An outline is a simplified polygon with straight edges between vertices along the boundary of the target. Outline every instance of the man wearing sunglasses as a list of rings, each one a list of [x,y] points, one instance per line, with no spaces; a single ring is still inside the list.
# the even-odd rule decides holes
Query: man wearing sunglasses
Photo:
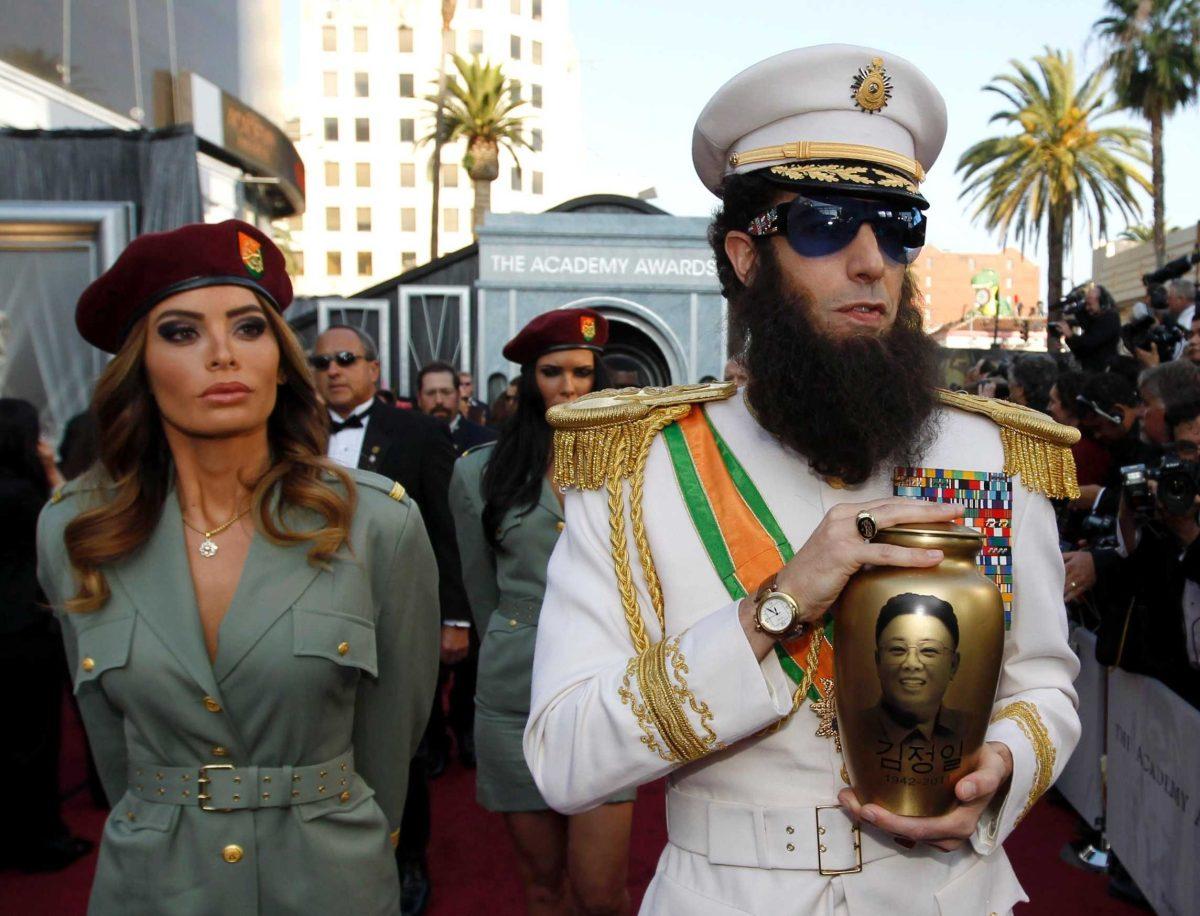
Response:
[[[709,230],[719,280],[729,305],[730,344],[749,376],[744,388],[721,384],[611,395],[553,410],[556,482],[567,489],[565,529],[551,561],[539,628],[524,754],[541,791],[553,807],[573,814],[626,787],[668,775],[668,842],[642,913],[800,913],[879,914],[1005,913],[1025,896],[999,846],[1063,767],[1080,732],[1072,681],[1079,665],[1066,642],[1062,564],[1049,494],[1077,491],[1068,447],[1079,435],[1031,412],[940,390],[938,348],[923,331],[922,298],[908,270],[924,243],[929,205],[920,188],[946,137],[946,109],[937,88],[913,64],[886,52],[842,44],[787,51],[744,70],[719,89],[698,118],[692,144],[696,173],[721,202]],[[984,746],[954,786],[959,804],[942,818],[906,818],[857,801],[838,746],[831,644],[823,624],[850,575],[864,565],[931,567],[940,557],[870,542],[877,528],[962,518],[989,529],[991,562],[1013,594],[1004,668]],[[945,702],[958,706],[952,683]]]
[[[417,411],[397,409],[376,399],[381,371],[376,344],[366,332],[350,326],[331,326],[319,336],[309,359],[318,389],[330,412],[329,456],[345,466],[374,471],[401,484],[418,505],[427,528],[438,565],[440,614],[442,620],[441,663],[451,666],[465,658],[469,650],[470,612],[464,585],[453,521],[448,504],[448,488],[456,453],[447,426]],[[397,857],[401,877],[402,913],[421,913],[431,892],[424,858],[430,832],[430,811],[426,754],[419,753],[410,765],[409,786]]]

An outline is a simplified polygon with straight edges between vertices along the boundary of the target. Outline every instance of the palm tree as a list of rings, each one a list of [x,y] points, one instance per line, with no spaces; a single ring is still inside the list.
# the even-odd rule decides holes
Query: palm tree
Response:
[[[1115,93],[1121,106],[1141,114],[1149,121],[1152,155],[1154,249],[1158,266],[1165,262],[1164,182],[1162,136],[1164,120],[1178,108],[1196,101],[1200,88],[1200,0],[1108,0],[1108,15],[1095,22],[1094,28],[1106,47]]]
[[[426,97],[435,105],[435,128],[421,142],[435,141],[437,134],[436,122],[441,120],[444,142],[449,143],[461,138],[468,142],[463,164],[473,182],[475,199],[472,217],[472,231],[476,233],[490,207],[491,183],[499,176],[499,153],[502,146],[517,160],[516,151],[518,147],[532,148],[522,132],[526,117],[512,113],[524,103],[514,97],[511,81],[505,77],[500,64],[490,64],[474,56],[470,61],[454,53],[452,57],[457,73],[449,77],[443,104],[439,105],[437,96]]]
[[[1153,241],[1154,235],[1154,227],[1143,224],[1137,224],[1128,226],[1118,234],[1117,239],[1144,243]],[[1173,232],[1177,227],[1172,226],[1165,229],[1165,233]]]
[[[1010,104],[989,119],[1018,127],[1020,132],[981,140],[962,154],[956,168],[966,182],[960,198],[971,197],[977,204],[972,219],[982,218],[988,230],[998,230],[1005,239],[1011,231],[1020,245],[1029,237],[1036,245],[1044,224],[1049,252],[1048,302],[1055,303],[1061,298],[1064,250],[1079,211],[1105,236],[1109,208],[1115,206],[1129,221],[1141,213],[1132,185],[1148,190],[1151,186],[1136,164],[1149,162],[1144,132],[1130,127],[1100,127],[1096,123],[1115,109],[1104,104],[1103,70],[1097,70],[1077,86],[1073,56],[1050,48],[1034,59],[1036,71],[1025,63],[1010,60],[1014,72],[997,75],[983,90],[998,94]]]

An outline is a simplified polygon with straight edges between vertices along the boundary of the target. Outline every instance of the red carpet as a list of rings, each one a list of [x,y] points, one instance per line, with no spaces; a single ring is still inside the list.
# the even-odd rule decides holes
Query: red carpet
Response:
[[[428,916],[519,916],[523,911],[521,888],[513,866],[501,818],[481,810],[474,801],[473,774],[455,764],[433,784],[432,798],[434,821],[429,863],[434,889]],[[1076,818],[1070,810],[1045,800],[1038,804],[1005,846],[1032,904],[1017,907],[1018,916],[1050,916],[1132,914],[1144,912],[1108,896],[1106,878],[1076,869],[1059,859],[1063,845],[1074,838]],[[0,872],[0,914],[10,916],[76,916],[84,913],[96,856],[95,852],[62,872],[48,875],[25,875],[10,871]],[[635,908],[651,878],[666,835],[662,816],[663,788],[661,783],[642,788],[636,807],[629,884]],[[99,838],[105,814],[91,806],[86,789],[75,794],[63,808],[74,833],[93,839]],[[62,771],[63,785],[76,786],[84,781],[82,734],[72,713],[68,713]]]

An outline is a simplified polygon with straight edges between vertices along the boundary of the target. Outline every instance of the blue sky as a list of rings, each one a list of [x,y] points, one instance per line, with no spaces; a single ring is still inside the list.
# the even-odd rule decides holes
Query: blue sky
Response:
[[[581,61],[585,133],[590,158],[602,168],[637,178],[639,185],[656,187],[659,206],[678,215],[709,214],[715,202],[695,176],[690,159],[690,138],[696,115],[716,89],[732,75],[760,59],[793,47],[833,42],[879,47],[908,59],[925,71],[946,97],[950,127],[943,153],[924,188],[931,202],[930,243],[957,251],[998,249],[1000,240],[972,223],[954,167],[960,153],[979,139],[1001,132],[1003,126],[986,123],[1003,100],[981,89],[992,77],[1007,70],[1010,58],[1027,60],[1049,45],[1074,52],[1082,75],[1102,61],[1102,48],[1089,39],[1091,24],[1103,14],[1104,0],[907,0],[866,0],[735,3],[719,0],[569,0],[572,28]],[[1200,220],[1200,186],[1194,165],[1200,157],[1200,112],[1194,107],[1171,118],[1165,128],[1167,224],[1184,226]],[[1090,274],[1091,248],[1084,225],[1065,269],[1068,280],[1082,281]],[[1131,116],[1118,114],[1112,121],[1146,126]],[[289,18],[299,2],[284,0]],[[284,54],[294,74],[295,53]],[[1032,253],[1045,266],[1044,250]],[[1146,200],[1144,222],[1149,222],[1150,205]]]

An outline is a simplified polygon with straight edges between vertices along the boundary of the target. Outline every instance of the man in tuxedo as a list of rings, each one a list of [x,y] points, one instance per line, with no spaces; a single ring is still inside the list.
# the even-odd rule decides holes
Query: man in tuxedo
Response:
[[[448,488],[456,453],[446,426],[417,412],[396,409],[376,399],[380,373],[377,347],[369,335],[357,328],[335,324],[319,336],[310,359],[318,390],[329,409],[330,425],[329,456],[344,466],[374,471],[399,482],[418,505],[431,540],[439,570],[439,594],[442,625],[441,663],[454,665],[469,652],[470,610],[465,592],[452,517],[448,505]],[[427,761],[419,752],[411,763],[408,794],[397,855],[402,885],[402,911],[406,916],[424,911],[430,891],[425,861],[430,825]]]
[[[481,424],[487,424],[489,420],[489,411],[488,406],[474,397],[474,383],[472,374],[467,371],[458,372],[459,396],[459,411],[474,422]]]
[[[443,362],[433,362],[422,367],[417,378],[417,405],[421,412],[449,426],[457,454],[461,454],[467,450],[496,439],[498,435],[496,431],[472,420],[459,410],[460,399],[456,371],[451,365]]]

